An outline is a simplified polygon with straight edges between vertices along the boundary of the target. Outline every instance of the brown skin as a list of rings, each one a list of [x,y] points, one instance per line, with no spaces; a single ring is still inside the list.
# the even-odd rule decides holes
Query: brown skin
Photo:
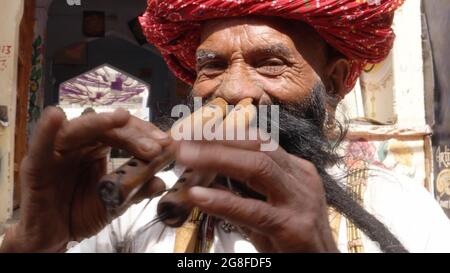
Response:
[[[9,230],[1,251],[62,251],[69,240],[85,238],[95,234],[107,224],[105,214],[94,189],[104,170],[105,146],[119,146],[144,159],[152,159],[168,141],[157,139],[153,134],[159,131],[153,125],[136,120],[123,112],[107,115],[89,114],[90,118],[83,117],[71,122],[64,121],[63,114],[51,108],[43,116],[37,128],[29,154],[22,164],[21,177],[23,191],[22,214],[19,224]],[[275,152],[261,152],[253,142],[220,142],[196,143],[182,142],[176,158],[181,163],[193,168],[213,170],[246,183],[250,188],[267,196],[267,202],[242,198],[221,190],[195,187],[189,191],[192,203],[208,213],[227,219],[245,228],[258,250],[268,252],[336,252],[337,248],[333,240],[327,216],[327,207],[321,179],[312,163],[286,153],[281,147]],[[302,24],[295,24],[295,32],[289,30],[294,24],[271,18],[237,18],[211,21],[205,24],[201,43],[198,50],[198,76],[194,86],[194,95],[207,98],[222,97],[233,105],[244,98],[253,97],[258,104],[270,104],[273,98],[286,102],[298,102],[307,96],[316,82],[321,79],[329,91],[334,89],[334,95],[342,97],[348,92],[343,86],[350,66],[344,58],[328,58],[325,44],[314,31]],[[145,189],[141,196],[149,196],[162,186],[158,180],[152,188]],[[145,152],[135,139],[144,139],[154,147]]]
[[[268,197],[266,202],[243,198],[221,190],[195,187],[190,190],[190,198],[193,204],[208,213],[231,221],[246,228],[252,242],[260,252],[337,252],[328,221],[328,214],[324,191],[321,179],[315,168],[311,163],[289,154],[281,148],[274,152],[262,152],[253,145],[217,142],[200,144],[186,142],[181,145],[177,159],[181,164],[198,169],[213,170],[246,183],[250,188]],[[287,103],[298,103],[309,94],[317,81],[322,80],[329,89],[334,90],[334,94],[343,97],[346,93],[344,84],[348,71],[348,61],[338,58],[327,60],[326,46],[311,29],[299,23],[295,29],[296,36],[292,33],[283,21],[252,18],[214,20],[205,24],[201,43],[197,51],[197,79],[194,85],[194,95],[204,97],[222,97],[231,103],[236,103],[245,98],[250,97],[260,104],[271,104],[272,98]]]
[[[105,210],[98,196],[96,188],[98,180],[106,173],[106,157],[110,146],[120,147],[128,150],[140,158],[151,159],[160,152],[163,146],[167,145],[170,141],[164,133],[151,124],[143,122],[132,116],[125,110],[119,110],[111,114],[89,114],[68,122],[63,112],[56,108],[52,107],[45,110],[36,128],[28,154],[22,163],[20,173],[22,190],[21,217],[19,223],[8,230],[1,248],[0,252],[62,252],[66,250],[66,246],[69,241],[82,239],[96,234],[108,223]],[[133,201],[137,202],[161,190],[166,186],[155,177],[153,183],[149,183],[149,187],[142,190]]]
[[[272,97],[284,102],[299,102],[310,93],[312,88],[318,80],[322,81],[329,90],[334,90],[334,95],[344,97],[348,91],[343,84],[348,74],[349,64],[345,58],[328,58],[327,46],[314,30],[304,24],[288,22],[273,18],[269,19],[257,18],[238,18],[236,19],[223,19],[210,21],[203,26],[202,39],[197,51],[197,79],[193,87],[193,95],[204,97],[223,97],[233,104],[238,103],[242,98],[251,97],[259,104],[270,104]],[[208,55],[216,57],[211,59]]]

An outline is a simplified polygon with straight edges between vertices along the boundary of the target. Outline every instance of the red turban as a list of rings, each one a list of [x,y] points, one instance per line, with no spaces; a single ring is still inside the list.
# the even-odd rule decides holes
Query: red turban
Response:
[[[249,15],[273,16],[303,21],[312,26],[321,36],[328,43],[347,57],[351,64],[351,73],[347,81],[347,86],[350,90],[354,85],[364,66],[368,63],[379,63],[388,55],[393,43],[395,36],[391,27],[395,9],[402,4],[405,0],[148,0],[148,7],[144,15],[139,18],[145,35],[150,43],[155,45],[161,52],[169,67],[177,77],[191,84],[195,81],[196,76],[195,63],[195,53],[200,41],[200,27],[203,21],[215,18],[237,17]]]

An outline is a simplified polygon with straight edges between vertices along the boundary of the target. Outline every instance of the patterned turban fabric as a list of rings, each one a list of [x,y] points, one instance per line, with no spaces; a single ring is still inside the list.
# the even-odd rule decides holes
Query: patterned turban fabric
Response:
[[[391,26],[396,8],[403,4],[404,0],[148,0],[148,6],[146,12],[139,18],[143,31],[149,42],[158,48],[169,67],[178,78],[190,84],[194,83],[196,76],[196,65],[195,52],[200,43],[200,31],[202,23],[206,20],[217,18],[240,17],[250,15],[277,17],[302,21],[313,27],[326,42],[344,55],[351,63],[351,73],[346,82],[348,90],[353,87],[365,64],[381,62],[390,53],[395,37]]]

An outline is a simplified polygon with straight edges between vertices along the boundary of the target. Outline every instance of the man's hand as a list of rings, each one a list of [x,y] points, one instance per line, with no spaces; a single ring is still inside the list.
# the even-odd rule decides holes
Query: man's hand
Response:
[[[273,152],[259,152],[259,146],[253,141],[239,141],[225,142],[182,142],[177,157],[177,162],[195,169],[213,171],[240,181],[255,191],[267,197],[267,202],[254,199],[240,197],[224,190],[195,187],[188,190],[188,194],[193,205],[198,207],[206,213],[220,217],[242,227],[247,231],[251,241],[260,252],[338,252],[337,248],[334,242],[328,220],[328,213],[323,186],[315,167],[309,162],[289,154],[281,148]]]
[[[107,165],[106,159],[111,145],[126,150],[140,158],[149,160],[161,152],[162,147],[170,143],[169,137],[151,124],[137,119],[124,110],[118,110],[113,113],[96,114],[91,113],[70,121],[67,121],[62,111],[52,107],[45,111],[36,128],[28,152],[21,165],[20,176],[22,192],[21,205],[21,217],[18,223],[8,230],[0,252],[53,252],[64,251],[68,242],[72,240],[80,240],[96,234],[108,223],[106,211],[98,196],[97,185],[100,178],[105,174]],[[165,188],[164,182],[154,177],[152,182],[139,193],[139,197],[149,196]]]

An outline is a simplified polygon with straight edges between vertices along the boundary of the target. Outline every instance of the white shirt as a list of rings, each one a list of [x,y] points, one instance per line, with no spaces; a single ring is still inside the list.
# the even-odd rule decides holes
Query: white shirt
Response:
[[[423,187],[414,182],[410,178],[398,175],[380,168],[370,166],[368,182],[364,197],[364,204],[366,209],[387,226],[390,231],[399,239],[407,250],[411,252],[450,252],[450,221],[429,192]],[[68,250],[68,252],[114,252],[111,237],[111,229],[123,237],[127,230],[131,230],[130,234],[134,234],[139,229],[156,217],[156,207],[160,198],[155,198],[150,203],[146,200],[129,208],[123,215],[115,220],[96,235],[81,242]],[[133,252],[162,253],[172,253],[175,241],[175,229],[166,226],[162,223],[157,223],[134,239]],[[215,228],[215,237],[211,252],[242,253],[250,253],[257,252],[254,246],[239,233],[234,231],[227,233],[220,226],[220,221]],[[347,252],[346,223],[345,218],[342,218],[339,232],[338,247],[341,252]],[[365,252],[380,252],[378,245],[363,234],[362,238]],[[176,170],[158,174],[166,183],[169,188],[178,178]]]

